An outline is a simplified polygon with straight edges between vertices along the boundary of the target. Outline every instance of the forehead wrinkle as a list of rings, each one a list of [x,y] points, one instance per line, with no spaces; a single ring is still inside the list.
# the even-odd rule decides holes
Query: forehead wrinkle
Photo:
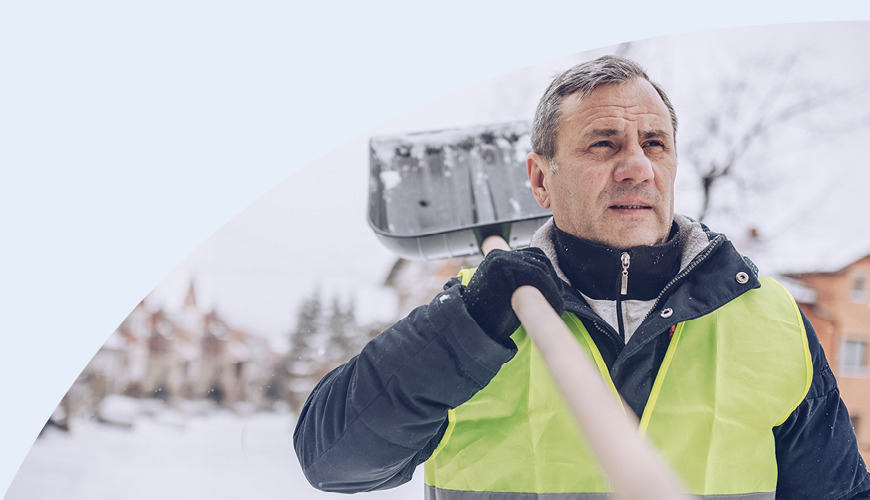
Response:
[[[617,136],[621,134],[621,132],[615,128],[597,128],[590,130],[583,134],[583,138],[604,137],[604,138]]]
[[[585,128],[589,127],[593,127],[597,130],[612,129],[616,130],[626,123],[636,124],[641,127],[658,127],[660,122],[665,121],[670,124],[669,119],[660,115],[659,113],[652,111],[637,113],[628,112],[626,109],[620,106],[606,106],[610,109],[591,109],[581,114],[569,117],[565,121],[566,125],[571,122],[575,123],[586,122]],[[618,112],[614,113],[613,107],[619,108]]]
[[[661,129],[655,129],[648,131],[644,132],[638,131],[638,136],[643,139],[646,139],[662,137],[669,137],[672,135],[668,131]]]

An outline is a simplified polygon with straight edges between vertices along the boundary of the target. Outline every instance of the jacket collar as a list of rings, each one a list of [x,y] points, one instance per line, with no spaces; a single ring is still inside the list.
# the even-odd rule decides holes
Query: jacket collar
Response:
[[[693,259],[700,254],[708,246],[714,238],[721,235],[711,231],[700,223],[682,215],[674,214],[674,221],[678,226],[683,245],[680,266],[680,271],[686,269]],[[553,264],[557,274],[563,281],[571,283],[558,263],[558,257],[555,246],[556,237],[555,235],[556,227],[552,217],[533,234],[530,246],[542,249]]]
[[[682,243],[681,235],[677,224],[673,223],[667,243],[656,245],[646,245],[624,250],[620,250],[578,238],[555,227],[555,247],[561,269],[569,279],[571,284],[587,297],[599,300],[653,300],[663,288],[679,271]]]

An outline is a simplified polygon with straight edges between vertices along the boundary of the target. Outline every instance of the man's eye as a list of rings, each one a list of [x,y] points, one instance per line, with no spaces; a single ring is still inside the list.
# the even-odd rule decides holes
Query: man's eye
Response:
[[[662,141],[656,140],[646,142],[643,146],[646,147],[664,147],[664,143]]]
[[[610,141],[599,141],[592,144],[591,147],[595,148],[596,147],[607,147],[605,148],[613,147],[613,143]]]

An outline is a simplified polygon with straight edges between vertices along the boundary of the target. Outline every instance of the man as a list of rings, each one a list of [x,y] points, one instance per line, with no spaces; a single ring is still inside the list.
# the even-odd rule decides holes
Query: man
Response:
[[[552,210],[554,217],[536,233],[530,249],[490,253],[473,275],[449,282],[442,294],[374,338],[356,358],[326,376],[313,392],[300,416],[293,439],[304,472],[314,486],[329,491],[352,492],[389,488],[408,481],[417,465],[426,462],[426,497],[432,499],[578,499],[610,490],[510,306],[510,294],[520,285],[531,284],[542,291],[632,411],[640,418],[640,425],[693,494],[713,498],[870,498],[870,481],[834,379],[811,326],[782,287],[772,280],[759,279],[754,265],[736,252],[728,239],[673,211],[677,118],[665,93],[632,60],[605,57],[573,67],[553,81],[537,108],[527,169],[537,203]]]

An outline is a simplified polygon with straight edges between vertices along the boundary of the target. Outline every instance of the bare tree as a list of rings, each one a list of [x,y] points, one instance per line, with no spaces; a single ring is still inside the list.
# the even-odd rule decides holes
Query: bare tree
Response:
[[[743,192],[765,189],[771,176],[775,174],[770,168],[749,168],[765,164],[765,149],[760,146],[769,142],[774,135],[783,135],[788,128],[791,134],[810,132],[817,135],[830,135],[854,132],[870,124],[867,113],[859,110],[846,120],[841,113],[828,112],[870,91],[870,82],[847,85],[820,82],[818,76],[795,70],[803,53],[795,51],[788,54],[749,58],[742,62],[740,72],[721,79],[718,87],[697,89],[713,100],[703,107],[705,113],[691,130],[687,130],[688,140],[680,146],[681,163],[688,163],[697,175],[697,180],[702,196],[697,218],[702,221],[715,210],[727,210],[735,201],[720,200],[720,193],[725,185],[731,183]]]

